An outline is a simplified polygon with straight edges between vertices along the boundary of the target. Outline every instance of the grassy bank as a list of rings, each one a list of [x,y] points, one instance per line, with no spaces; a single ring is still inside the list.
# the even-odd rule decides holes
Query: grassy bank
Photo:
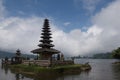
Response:
[[[120,65],[120,61],[116,61],[118,62],[114,62],[113,64],[117,64]]]
[[[55,76],[56,77],[61,75],[62,73],[62,75],[65,74],[65,75],[72,74],[72,75],[75,74],[80,74],[81,70],[82,71],[90,70],[91,69],[90,65],[86,64],[82,65],[83,64],[79,65],[81,64],[67,65],[63,66],[49,67],[41,67],[33,65],[30,66],[26,65],[18,64],[20,65],[11,65],[9,66],[12,72],[17,73],[19,73],[29,77],[33,77],[31,76],[36,77],[45,77],[49,78],[50,77],[54,77]]]

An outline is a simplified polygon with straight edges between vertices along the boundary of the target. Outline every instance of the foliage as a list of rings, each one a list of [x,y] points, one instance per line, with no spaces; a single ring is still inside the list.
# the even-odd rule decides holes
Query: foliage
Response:
[[[111,52],[113,53],[112,54],[113,58],[120,59],[120,47],[119,47]]]
[[[109,53],[102,53],[94,54],[93,57],[95,59],[111,59],[112,58],[111,53],[107,52]]]
[[[75,65],[71,65],[59,66],[52,68],[54,69],[58,69],[62,68],[63,69],[69,69],[73,68],[71,69],[75,68],[79,68],[83,65],[77,64],[73,64]]]
[[[12,68],[10,69],[15,69],[15,70],[19,69],[21,71],[26,72],[30,72],[39,74],[43,74],[46,73],[44,74],[49,73],[57,73],[55,74],[59,73],[63,73],[66,72],[70,73],[75,72],[81,72],[81,69],[84,68],[90,68],[90,66],[85,64],[83,65],[78,64],[70,65],[59,66],[53,67],[42,67],[34,65],[29,65],[31,66],[27,65],[19,64],[17,65],[13,65],[9,66]]]
[[[21,74],[27,77],[34,78],[36,79],[34,80],[46,80],[51,79],[56,80],[56,78],[57,78],[62,75],[75,75],[73,74],[77,75],[75,74],[80,74],[82,70],[83,71],[86,71],[91,69],[91,67],[87,64],[81,64],[67,65],[60,66],[50,67],[42,67],[35,65],[28,65],[18,64],[16,65],[9,65],[9,69],[10,69],[12,73],[19,74]],[[54,77],[55,79],[53,79]]]

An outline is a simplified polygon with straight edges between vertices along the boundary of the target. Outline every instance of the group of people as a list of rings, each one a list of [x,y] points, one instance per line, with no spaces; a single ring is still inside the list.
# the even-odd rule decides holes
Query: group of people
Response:
[[[64,55],[62,54],[57,54],[57,60],[65,61],[64,60]]]

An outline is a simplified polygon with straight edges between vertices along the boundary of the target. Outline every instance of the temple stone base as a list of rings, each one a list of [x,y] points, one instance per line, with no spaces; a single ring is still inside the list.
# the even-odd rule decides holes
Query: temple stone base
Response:
[[[43,67],[47,67],[50,66],[50,60],[23,60],[22,64],[27,65],[35,65]]]
[[[56,61],[52,61],[52,66],[54,67],[55,66],[59,66],[70,65],[74,64],[74,61],[70,60],[60,61],[62,60],[58,60]]]
[[[44,67],[50,67],[59,66],[70,65],[74,64],[74,61],[70,60],[64,61],[57,60],[57,61],[43,60],[24,60],[23,59],[22,64],[27,65],[34,65]]]

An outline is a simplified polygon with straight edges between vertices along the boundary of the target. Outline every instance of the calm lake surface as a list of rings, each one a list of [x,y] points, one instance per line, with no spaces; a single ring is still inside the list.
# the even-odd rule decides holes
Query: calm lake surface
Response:
[[[7,68],[3,68],[1,64],[0,65],[1,69],[0,67],[0,80],[115,80],[120,80],[120,65],[111,64],[116,61],[118,60],[112,59],[77,59],[76,58],[75,63],[83,63],[90,62],[88,63],[92,66],[92,70],[91,70],[87,72],[81,72],[80,74],[72,75],[61,75],[58,77],[54,77],[56,78],[51,77],[51,79],[50,78],[48,79],[42,79],[44,78],[40,79],[34,78],[35,79],[29,78],[28,78],[20,74],[16,74],[12,72],[12,71]],[[1,63],[1,59],[0,61]]]

